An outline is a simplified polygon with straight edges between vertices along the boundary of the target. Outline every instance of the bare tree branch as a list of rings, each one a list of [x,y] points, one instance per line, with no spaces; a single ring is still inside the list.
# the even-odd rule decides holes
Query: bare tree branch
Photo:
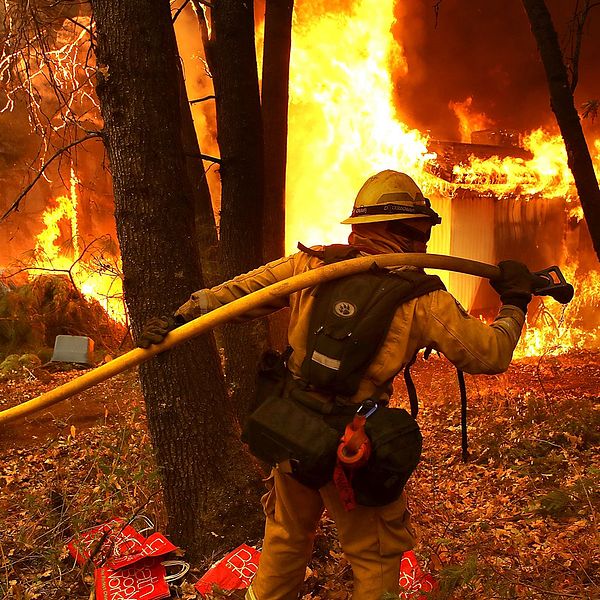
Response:
[[[217,97],[213,95],[209,95],[201,98],[190,100],[189,102],[191,105],[203,102],[211,99],[215,99]]]
[[[435,19],[434,27],[436,30],[439,22],[439,18],[442,1],[443,0],[435,0],[433,4],[433,7]]]
[[[220,158],[214,157],[210,155],[193,153],[185,153],[186,158],[187,157],[196,158],[200,158],[204,160],[218,164],[222,164],[222,160]]]
[[[75,19],[69,16],[65,16],[66,20],[70,21],[70,22],[86,31],[90,37],[90,40],[94,39],[94,35],[92,30],[81,23]]]
[[[570,36],[571,38],[571,56],[569,57],[570,87],[571,93],[574,93],[578,83],[579,73],[579,63],[584,29],[587,22],[591,10],[600,5],[600,2],[591,0],[584,0],[582,7],[580,9],[580,0],[576,1],[571,22]]]
[[[61,156],[73,147],[83,143],[91,139],[102,139],[102,132],[93,132],[81,138],[70,143],[56,151],[44,164],[34,178],[19,195],[16,199],[0,218],[0,223],[3,221],[14,211],[18,212],[20,203],[43,175],[45,171],[53,161]],[[211,158],[207,158],[207,160],[211,160]]]
[[[173,17],[172,16],[172,21],[174,24],[181,13],[186,7],[189,3],[190,0],[185,0],[183,4],[177,9]]]

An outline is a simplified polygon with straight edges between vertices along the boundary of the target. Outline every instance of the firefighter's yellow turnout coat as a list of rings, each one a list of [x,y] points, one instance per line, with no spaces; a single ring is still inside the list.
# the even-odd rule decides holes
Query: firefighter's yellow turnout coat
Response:
[[[303,486],[280,468],[275,468],[267,482],[268,491],[262,499],[266,517],[265,539],[258,572],[248,593],[248,598],[262,600],[289,600],[297,598],[311,554],[315,530],[325,507],[335,523],[343,550],[354,572],[354,600],[378,600],[384,592],[398,593],[399,565],[403,552],[413,547],[415,539],[404,495],[397,501],[382,507],[358,507],[351,511],[344,510],[334,484],[330,483],[317,491]],[[525,320],[524,312],[515,306],[503,306],[494,322],[489,325],[469,315],[448,292],[439,289],[398,306],[385,340],[367,370],[352,401],[358,403],[377,394],[386,397],[385,386],[410,361],[417,350],[430,346],[442,353],[459,369],[472,374],[491,374],[503,372],[508,366]],[[189,320],[269,285],[322,265],[320,258],[300,252],[273,262],[212,288],[197,291],[177,312]],[[260,317],[287,306],[291,309],[288,340],[293,350],[287,365],[292,375],[298,377],[304,357],[312,302],[311,289],[304,289],[247,315],[248,318]]]

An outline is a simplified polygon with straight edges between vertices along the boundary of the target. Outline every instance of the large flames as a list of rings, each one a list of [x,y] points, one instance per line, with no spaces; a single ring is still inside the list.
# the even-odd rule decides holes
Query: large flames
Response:
[[[355,193],[366,178],[379,170],[392,168],[408,172],[432,198],[453,196],[459,191],[468,190],[497,200],[510,197],[533,202],[541,198],[566,199],[565,209],[575,221],[581,219],[582,211],[577,200],[562,138],[539,128],[525,136],[523,144],[531,158],[469,157],[467,161],[454,165],[451,179],[436,178],[436,155],[428,150],[429,136],[407,126],[403,120],[402,109],[394,101],[394,95],[401,97],[403,81],[412,74],[401,46],[390,32],[395,25],[393,0],[355,0],[347,12],[323,11],[319,3],[313,15],[309,3],[299,5],[294,25],[291,62],[287,226],[286,236],[289,252],[293,251],[297,240],[307,243],[344,242],[349,228],[338,224],[349,213]],[[600,324],[594,316],[600,284],[599,272],[578,270],[578,255],[568,254],[561,246],[564,240],[557,240],[555,258],[576,287],[576,298],[566,309],[549,298],[534,310],[517,352],[519,356],[564,352],[571,348],[598,347]],[[489,127],[494,124],[486,115],[474,113],[471,108],[472,99],[452,103],[465,142],[473,131]],[[429,250],[435,252],[445,248],[439,236],[432,240]],[[597,140],[594,151],[598,156],[600,144]]]
[[[394,18],[395,0],[354,0],[346,10],[325,10],[322,3],[299,2],[296,6],[291,60],[287,206],[287,250],[292,253],[298,240],[306,244],[344,242],[349,228],[338,224],[350,211],[356,191],[367,177],[382,169],[393,168],[409,173],[435,202],[468,191],[496,202],[515,198],[528,202],[561,198],[569,221],[577,224],[583,217],[574,189],[562,138],[540,128],[524,136],[521,157],[510,156],[481,158],[473,155],[453,165],[449,177],[439,177],[438,159],[427,134],[406,125],[401,103],[403,83],[414,74],[397,39],[399,27]],[[44,230],[36,237],[34,272],[57,271],[67,273],[84,296],[99,300],[114,320],[125,320],[118,263],[108,267],[105,259],[82,242],[78,227],[77,178],[72,173],[70,195],[58,197],[43,215]],[[556,259],[576,289],[575,300],[565,309],[550,299],[535,306],[516,354],[526,356],[563,352],[573,348],[598,347],[600,322],[594,321],[600,289],[599,273],[579,266],[577,248],[566,249],[561,239],[556,247]],[[487,115],[473,112],[471,97],[450,104],[459,122],[462,142],[468,142],[471,133],[495,125]],[[429,251],[446,252],[447,232],[434,238]],[[600,151],[599,140],[595,142],[596,165]]]
[[[44,228],[37,236],[32,258],[27,267],[28,273],[33,276],[41,274],[63,274],[69,277],[74,286],[86,299],[98,301],[110,317],[120,323],[126,322],[126,313],[123,300],[120,261],[116,258],[112,240],[106,235],[84,244],[79,231],[78,199],[77,188],[79,182],[73,170],[71,171],[69,195],[60,196],[53,200],[42,216]]]

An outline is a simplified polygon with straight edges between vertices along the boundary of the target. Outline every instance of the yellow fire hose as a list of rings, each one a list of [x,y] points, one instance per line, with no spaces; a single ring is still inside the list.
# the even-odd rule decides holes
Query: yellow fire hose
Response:
[[[493,265],[466,259],[441,255],[417,253],[404,254],[400,253],[361,257],[331,264],[302,273],[259,290],[191,321],[170,332],[160,345],[152,345],[147,349],[136,348],[119,357],[35,398],[0,412],[0,426],[39,411],[79,393],[126,370],[136,366],[177,345],[275,299],[324,282],[368,270],[375,264],[380,267],[413,266],[459,272],[491,279],[497,278],[500,274],[499,268]],[[553,267],[546,271],[537,273],[540,277],[538,294],[552,295],[560,302],[567,303],[572,297],[572,287],[564,281],[560,273],[558,285],[549,273],[553,269],[559,272],[557,268]]]

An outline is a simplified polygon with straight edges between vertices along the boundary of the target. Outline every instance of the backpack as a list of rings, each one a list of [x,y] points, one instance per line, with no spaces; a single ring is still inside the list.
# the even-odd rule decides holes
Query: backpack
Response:
[[[293,476],[303,484],[317,490],[331,480],[336,464],[337,447],[346,426],[353,418],[358,406],[347,402],[355,394],[363,376],[384,341],[398,306],[405,302],[435,290],[445,289],[440,279],[416,270],[387,271],[374,265],[369,271],[341,278],[318,285],[313,291],[314,301],[310,317],[305,359],[301,366],[301,380],[289,380],[260,399],[261,403],[245,422],[242,438],[254,455],[271,464],[289,461]],[[388,504],[399,496],[420,458],[422,439],[418,425],[413,417],[404,410],[380,406],[366,422],[365,430],[371,442],[371,455],[366,465],[356,470],[352,476],[352,486],[357,504],[372,506]],[[355,248],[343,245],[326,246],[321,252],[298,245],[301,251],[320,258],[327,264],[356,257],[359,253]]]

